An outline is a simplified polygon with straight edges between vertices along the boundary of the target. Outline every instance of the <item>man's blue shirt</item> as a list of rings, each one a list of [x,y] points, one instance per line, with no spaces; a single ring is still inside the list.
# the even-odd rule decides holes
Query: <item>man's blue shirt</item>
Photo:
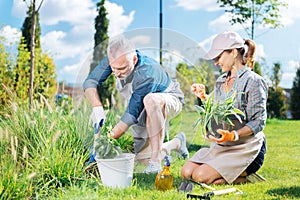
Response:
[[[122,85],[132,84],[132,94],[125,112],[121,119],[125,123],[129,126],[137,123],[137,120],[141,113],[144,108],[143,100],[146,95],[150,93],[168,93],[177,97],[183,102],[184,97],[182,91],[180,90],[179,85],[176,81],[171,79],[167,73],[163,69],[158,62],[153,59],[142,54],[137,50],[138,61],[135,66],[133,71],[131,73],[125,80],[121,80]],[[112,72],[111,65],[110,67],[108,59],[106,56],[99,64],[91,73],[87,78],[83,84],[83,89],[92,88],[97,88],[98,85],[104,83],[107,78]]]

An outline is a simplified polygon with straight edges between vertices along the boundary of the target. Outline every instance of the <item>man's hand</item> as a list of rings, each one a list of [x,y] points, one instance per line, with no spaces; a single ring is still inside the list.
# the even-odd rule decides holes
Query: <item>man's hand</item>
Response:
[[[209,136],[209,139],[210,141],[220,143],[228,141],[237,141],[239,139],[239,135],[238,135],[237,131],[234,131],[236,130],[230,132],[227,130],[218,129],[217,132],[218,133],[222,135],[222,137],[220,138],[216,138],[212,136]]]
[[[192,83],[191,90],[192,92],[203,101],[204,100],[206,99],[207,95],[205,90],[205,86],[202,84],[198,84],[194,83],[193,85]]]
[[[105,112],[104,111],[103,106],[95,106],[97,107],[93,107],[91,116],[90,117],[92,121],[93,125],[93,127],[98,129],[100,125],[100,128],[104,123],[106,116]]]

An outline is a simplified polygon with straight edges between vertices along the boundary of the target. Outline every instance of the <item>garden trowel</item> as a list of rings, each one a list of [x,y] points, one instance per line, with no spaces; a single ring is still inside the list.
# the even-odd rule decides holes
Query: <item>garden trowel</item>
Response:
[[[96,124],[95,123],[94,132],[94,142],[92,146],[91,147],[91,151],[89,156],[89,160],[88,164],[90,164],[96,161],[95,158],[96,158],[96,154],[95,147],[97,142],[96,141],[99,136],[101,128],[103,125],[103,120],[101,120],[98,125]]]

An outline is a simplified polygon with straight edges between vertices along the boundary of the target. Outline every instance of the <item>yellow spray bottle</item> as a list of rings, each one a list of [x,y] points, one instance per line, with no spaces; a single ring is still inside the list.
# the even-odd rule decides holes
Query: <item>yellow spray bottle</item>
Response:
[[[162,191],[168,190],[172,189],[173,181],[173,177],[170,171],[170,163],[167,155],[163,158],[165,159],[165,164],[163,170],[159,173],[157,174],[155,182],[155,188]]]

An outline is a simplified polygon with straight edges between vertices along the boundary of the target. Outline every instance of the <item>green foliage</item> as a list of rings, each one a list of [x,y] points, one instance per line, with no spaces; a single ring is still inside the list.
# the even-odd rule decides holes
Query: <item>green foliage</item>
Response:
[[[133,138],[128,136],[127,134],[124,135],[117,139],[113,139],[110,135],[110,133],[115,125],[117,121],[116,116],[117,116],[116,111],[112,110],[107,113],[107,114],[105,122],[101,128],[99,132],[99,136],[96,140],[97,144],[95,147],[96,152],[98,157],[102,159],[104,159],[113,158],[122,154],[122,151],[127,152],[132,152],[133,150]]]
[[[60,112],[54,111],[54,105],[52,105],[43,98],[41,102],[35,101],[31,110],[28,110],[27,106],[18,106],[14,103],[10,107],[6,108],[8,115],[0,120],[0,127],[3,127],[0,131],[1,152],[1,176],[5,176],[0,181],[0,197],[14,197],[11,199],[28,198],[32,198],[37,193],[41,196],[51,195],[51,191],[61,187],[65,187],[79,182],[87,177],[86,170],[86,162],[88,158],[90,143],[92,135],[88,138],[89,126],[88,119],[85,115],[87,108],[83,106],[77,110],[72,112],[68,115],[64,115]]]
[[[35,93],[37,93],[41,94],[47,98],[51,98],[55,95],[56,91],[56,73],[55,69],[56,67],[52,58],[51,58],[46,54],[40,54],[39,59],[39,60],[36,59],[37,62],[35,71],[34,88]]]
[[[279,88],[269,87],[268,93],[267,106],[268,117],[271,118],[276,118],[285,119],[287,111],[286,98],[284,94],[284,92],[282,88]]]
[[[285,119],[286,117],[287,110],[286,99],[283,88],[278,87],[279,84],[281,79],[281,75],[280,70],[281,66],[280,63],[274,63],[274,67],[272,69],[272,73],[270,79],[272,83],[272,84],[271,88],[270,86],[268,92],[267,107],[268,117],[271,118],[278,118]]]
[[[89,148],[92,142],[93,134],[86,115],[88,108],[86,102],[69,115],[63,115],[46,106],[46,102],[40,102],[39,107],[36,103],[31,112],[26,108],[17,107],[8,118],[0,118],[0,192],[0,199],[103,199],[143,199],[147,198],[154,199],[186,199],[186,193],[176,192],[181,181],[180,170],[187,160],[174,160],[171,165],[171,172],[174,178],[174,182],[172,190],[165,192],[155,191],[154,184],[156,174],[148,174],[134,173],[132,187],[124,189],[115,189],[104,187],[98,174],[92,175],[86,171],[87,167],[84,162],[88,160]],[[217,190],[235,187],[244,192],[240,195],[232,194],[215,197],[219,199],[245,199],[249,200],[266,199],[299,199],[299,175],[300,158],[298,152],[299,131],[295,131],[295,127],[300,127],[300,121],[268,119],[266,128],[264,130],[267,140],[268,149],[263,167],[258,172],[268,180],[264,182],[252,184],[233,185],[213,185]],[[196,112],[183,112],[182,125],[187,136],[189,152],[191,156],[203,145],[207,145],[202,137],[194,136],[191,122],[199,116]],[[196,185],[192,193],[203,194],[208,191]],[[13,108],[6,108],[13,111]]]
[[[249,36],[254,40],[254,33],[255,25],[261,25],[272,28],[277,28],[283,26],[280,20],[281,16],[280,11],[281,13],[280,7],[287,7],[286,3],[279,0],[250,0],[252,1],[244,0],[234,0],[236,1],[228,0],[218,0],[219,5],[227,10],[224,11],[231,13],[233,17],[229,20],[232,25],[237,23],[242,25],[245,29]],[[251,24],[251,28],[249,31],[249,28],[244,26],[246,24]]]
[[[107,13],[106,9],[104,5],[105,4],[105,0],[101,0],[101,1],[97,3],[97,10],[98,14],[95,19],[95,26],[94,26],[96,31],[94,35],[94,45],[93,60],[90,67],[90,72],[98,65],[101,60],[105,57],[106,53],[108,38],[108,28],[109,22],[107,18]]]
[[[114,75],[112,73],[101,86],[100,84],[97,89],[98,93],[99,96],[104,108],[106,109],[111,108],[112,108],[113,104],[112,100],[112,96],[116,90],[116,80]]]
[[[32,11],[32,5],[30,5],[28,10],[27,12],[27,16],[24,21],[21,29],[22,31],[22,37],[25,39],[22,41],[26,46],[26,47],[30,53],[31,48],[30,45],[32,35],[31,31],[32,25],[32,20],[33,22],[32,16],[33,12]],[[41,48],[40,40],[41,30],[39,22],[39,14],[40,13],[36,12],[36,20],[35,37],[35,48]]]
[[[55,95],[56,91],[56,77],[55,66],[53,60],[47,55],[41,53],[41,49],[36,48],[35,52],[35,56],[34,77],[34,99],[39,99],[41,94],[47,98],[51,98]],[[18,50],[17,63],[12,70],[13,79],[11,88],[12,92],[16,94],[18,98],[14,99],[18,104],[27,104],[28,100],[29,79],[30,73],[30,54],[27,49],[25,44],[23,43],[21,38],[21,42],[19,45]]]
[[[2,40],[0,46],[0,62],[1,66],[0,73],[0,79],[2,84],[0,88],[0,96],[1,106],[4,108],[12,101],[16,102],[18,104],[28,104],[30,68],[30,42],[31,38],[32,14],[32,6],[30,6],[27,13],[28,15],[25,20],[23,24],[22,31],[22,36],[19,43],[18,48],[18,54],[16,58],[12,59],[10,58],[11,56],[5,50]],[[38,12],[37,15],[37,25],[35,35],[35,51],[34,74],[33,87],[34,99],[40,99],[40,94],[47,98],[51,98],[55,95],[56,91],[56,75],[55,66],[53,60],[47,55],[42,53],[40,45],[40,26],[38,22]],[[2,112],[4,109],[1,109],[1,115],[6,114]],[[11,99],[12,96],[16,96],[17,98]]]
[[[4,114],[3,113],[3,107],[4,109],[7,105],[8,104],[7,99],[9,98],[9,94],[6,91],[6,87],[11,87],[13,77],[12,70],[11,70],[13,65],[11,60],[11,56],[9,54],[6,50],[4,46],[4,41],[0,38],[0,81],[1,85],[0,86],[0,115]],[[5,84],[5,86],[3,85],[1,84]]]
[[[293,85],[291,91],[290,108],[293,119],[300,119],[300,100],[299,102],[300,96],[300,68],[299,66],[296,72],[296,75],[293,81]]]
[[[185,95],[185,105],[184,109],[188,110],[192,110],[191,105],[192,107],[195,103],[195,96],[190,92],[190,88],[193,83],[201,83],[208,86],[208,90],[213,88],[214,80],[215,82],[214,72],[212,66],[207,62],[203,62],[198,66],[196,65],[191,67],[184,63],[179,63],[176,67],[176,72],[177,72],[176,76],[177,80],[180,84],[181,89]]]
[[[56,96],[55,105],[56,103],[56,109],[64,114],[68,114],[72,111],[74,104],[73,100],[70,96],[66,96],[62,95],[63,96]]]
[[[93,70],[107,54],[106,52],[108,43],[108,28],[109,22],[107,18],[107,12],[105,6],[104,7],[105,0],[101,0],[101,1],[97,3],[97,10],[98,14],[95,19],[95,26],[94,26],[96,31],[94,35],[94,44],[93,59],[90,66],[90,72],[94,71]],[[99,85],[98,89],[98,93],[101,101],[105,109],[106,108],[110,108],[113,106],[112,99],[112,94],[114,93],[115,89],[116,79],[115,81],[114,75],[110,75],[106,81],[101,85]]]
[[[229,125],[234,126],[234,125],[231,120],[230,117],[234,116],[237,119],[242,123],[241,116],[246,116],[243,112],[238,109],[234,107],[236,94],[235,92],[233,95],[226,97],[227,98],[223,101],[216,101],[212,92],[205,100],[202,105],[202,106],[195,105],[195,107],[199,115],[199,116],[194,125],[194,127],[200,126],[200,132],[204,137],[207,133],[206,129],[207,130],[208,130],[210,134],[216,137],[216,133],[213,130],[213,123],[220,124],[221,124],[225,123]]]
[[[1,154],[0,165],[0,199],[16,199],[29,198],[33,191],[32,185],[33,181],[31,177],[28,173],[29,171],[29,167],[27,161],[26,146],[19,144],[18,137],[11,134],[7,128],[3,130],[0,126],[0,150]]]
[[[278,86],[281,80],[282,75],[281,70],[281,64],[277,62],[278,63],[274,63],[274,65],[272,69],[272,73],[270,79],[272,82],[272,86],[276,88],[278,88]]]
[[[260,63],[256,62],[255,63],[253,69],[253,71],[261,76],[262,76],[261,66]]]
[[[114,143],[114,139],[109,137],[109,136],[104,135],[100,135],[99,138],[96,139],[97,145],[95,146],[95,150],[97,153],[98,158],[103,159],[109,159],[114,158],[121,155],[122,153],[122,152],[121,148]]]

